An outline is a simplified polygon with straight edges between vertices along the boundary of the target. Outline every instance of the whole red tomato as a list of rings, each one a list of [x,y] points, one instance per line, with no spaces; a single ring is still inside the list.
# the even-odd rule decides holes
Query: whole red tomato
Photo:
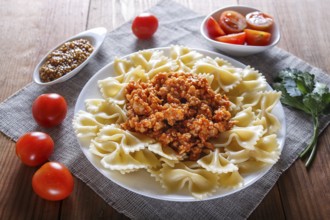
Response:
[[[58,125],[63,121],[66,116],[67,112],[67,104],[65,100],[61,95],[55,93],[52,93],[48,94],[43,94],[38,97],[37,98],[34,102],[32,106],[32,110],[33,116],[36,121],[40,126],[47,127],[52,127]]]
[[[34,192],[42,198],[47,200],[56,201],[64,199],[72,193],[74,185],[74,181],[72,175],[66,166],[60,163],[56,162],[47,162],[36,171],[32,178],[32,185]]]
[[[23,163],[29,166],[37,166],[42,164],[46,162],[51,154],[52,154],[54,147],[54,143],[52,139],[49,135],[42,132],[30,132],[25,134],[19,138],[16,144],[16,154],[20,159]]]
[[[139,15],[133,20],[132,26],[132,30],[133,32],[138,38],[143,39],[147,39],[152,37],[152,36],[156,31],[158,27],[158,19],[153,15],[149,13],[143,13]]]

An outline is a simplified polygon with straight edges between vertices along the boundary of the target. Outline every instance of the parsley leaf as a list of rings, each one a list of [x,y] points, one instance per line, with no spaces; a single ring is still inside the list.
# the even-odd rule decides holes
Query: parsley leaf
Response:
[[[315,76],[307,72],[303,72],[296,69],[287,68],[279,72],[278,77],[273,85],[274,89],[278,90],[282,92],[281,101],[284,104],[291,107],[302,111],[312,116],[313,124],[314,126],[313,131],[313,135],[312,139],[310,143],[300,155],[301,158],[305,157],[308,153],[309,156],[305,165],[308,167],[311,163],[314,158],[316,151],[317,140],[319,132],[319,116],[323,114],[330,114],[330,95],[329,88],[324,84],[315,81]]]

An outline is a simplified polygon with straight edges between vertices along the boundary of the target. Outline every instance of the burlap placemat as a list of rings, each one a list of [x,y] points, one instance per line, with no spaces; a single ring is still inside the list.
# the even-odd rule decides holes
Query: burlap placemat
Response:
[[[73,112],[76,100],[81,90],[90,77],[105,65],[113,60],[114,56],[123,56],[142,49],[168,46],[174,44],[184,45],[189,47],[210,50],[214,50],[202,37],[198,31],[203,17],[172,1],[163,1],[149,10],[159,18],[160,23],[158,31],[153,39],[146,41],[137,40],[131,32],[131,23],[127,23],[109,34],[96,57],[75,77],[61,84],[45,87],[32,83],[27,86],[9,98],[0,105],[0,131],[15,141],[25,132],[37,130],[49,133],[55,141],[56,149],[51,159],[64,163],[69,167],[73,174],[88,185],[110,205],[120,212],[133,219],[246,219],[258,205],[276,182],[281,174],[297,159],[298,155],[306,145],[312,134],[312,122],[305,114],[285,108],[287,131],[286,143],[280,159],[264,177],[248,188],[223,198],[206,201],[185,203],[181,202],[169,202],[148,198],[131,192],[117,185],[100,174],[84,156],[77,142],[72,126]],[[313,67],[289,53],[277,47],[260,54],[238,59],[240,61],[261,71],[270,83],[277,72],[286,67],[296,68],[308,71],[314,74],[325,83],[330,84],[330,77],[319,69]],[[45,129],[36,125],[31,113],[31,105],[35,98],[41,94],[55,92],[64,96],[68,103],[68,116],[61,126],[50,129]],[[321,131],[329,124],[330,116],[321,119]]]

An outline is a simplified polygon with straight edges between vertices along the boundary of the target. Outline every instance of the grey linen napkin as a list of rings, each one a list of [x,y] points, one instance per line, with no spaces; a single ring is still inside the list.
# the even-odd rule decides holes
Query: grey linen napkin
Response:
[[[67,165],[73,174],[88,185],[110,205],[120,212],[133,219],[246,219],[258,205],[276,182],[281,174],[297,159],[298,155],[306,145],[312,134],[312,122],[304,113],[285,108],[287,131],[286,143],[280,159],[264,177],[246,189],[225,197],[208,201],[192,202],[188,203],[163,201],[149,198],[131,192],[117,185],[98,172],[84,156],[77,142],[72,126],[73,112],[76,100],[85,83],[102,67],[113,60],[115,56],[123,56],[142,49],[168,46],[174,44],[184,45],[189,47],[210,50],[214,50],[202,37],[198,31],[203,17],[172,1],[163,1],[149,10],[159,18],[160,24],[159,29],[152,40],[144,41],[137,40],[132,34],[129,22],[109,34],[96,57],[75,77],[61,84],[45,87],[32,83],[27,86],[9,98],[0,105],[0,131],[15,141],[25,132],[37,130],[46,132],[52,136],[55,141],[56,149],[50,160],[56,160]],[[237,59],[245,64],[254,67],[262,72],[270,84],[278,71],[286,67],[296,68],[308,71],[314,74],[325,83],[330,84],[330,77],[319,69],[313,67],[289,53],[278,48],[274,48],[261,54]],[[41,94],[55,92],[64,96],[68,103],[68,116],[61,126],[50,129],[45,129],[38,126],[32,118],[31,105],[35,98]],[[321,131],[329,124],[330,116],[321,119]]]

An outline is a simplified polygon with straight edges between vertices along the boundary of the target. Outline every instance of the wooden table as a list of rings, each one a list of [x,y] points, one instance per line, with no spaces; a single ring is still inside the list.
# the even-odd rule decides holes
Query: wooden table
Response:
[[[31,1],[21,0],[1,0],[0,5],[0,52],[0,82],[1,86],[0,101],[4,101],[9,96],[32,81],[32,71],[39,60],[52,47],[70,36],[89,28],[104,26],[110,31],[116,28],[141,12],[156,4],[156,0],[133,1],[129,0],[35,0]],[[33,193],[31,186],[31,178],[36,169],[23,166],[15,155],[15,144],[3,135],[0,136],[0,219],[128,219],[123,215],[119,214],[94,193],[87,185],[76,179],[74,191],[69,199],[59,202],[49,202],[41,199]],[[330,5],[327,0],[312,1],[308,0],[267,0],[219,0],[215,1],[185,0],[176,0],[187,7],[203,15],[225,5],[236,4],[243,4],[256,7],[271,14],[276,17],[282,33],[282,37],[278,46],[292,53],[310,63],[330,73],[330,21],[329,17]],[[307,171],[302,162],[298,160],[289,170],[284,173],[274,187],[250,217],[250,219],[325,219],[330,217],[330,180],[330,158],[329,154],[330,134],[330,127],[320,137],[316,159],[311,169]]]

